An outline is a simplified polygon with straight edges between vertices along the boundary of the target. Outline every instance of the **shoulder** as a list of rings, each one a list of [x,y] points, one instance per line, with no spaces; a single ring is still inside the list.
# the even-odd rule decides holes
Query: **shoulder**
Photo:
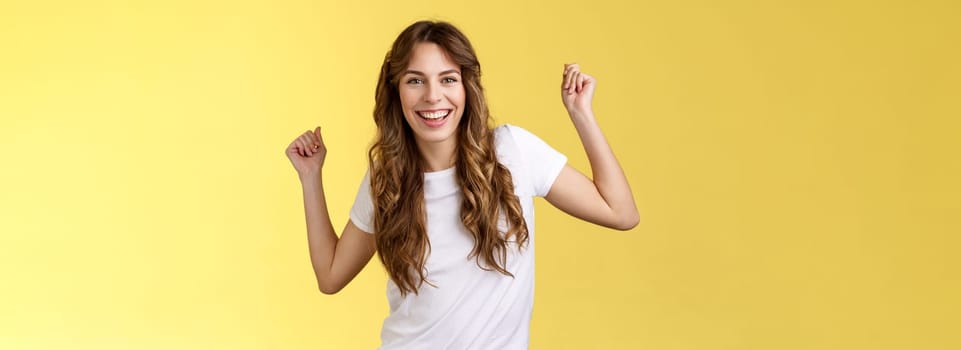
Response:
[[[500,138],[509,137],[513,138],[516,134],[523,133],[530,134],[530,132],[523,128],[512,124],[505,123],[495,127],[493,131],[496,138]]]
[[[540,138],[524,128],[509,124],[504,124],[495,129],[495,142],[499,160],[510,168],[512,172],[524,174],[524,182],[532,187],[532,192],[539,196],[545,196],[559,173],[567,162],[567,158]]]
[[[494,129],[495,144],[499,152],[506,146],[512,151],[524,153],[529,157],[539,157],[545,152],[550,151],[554,151],[545,141],[527,129],[511,124],[502,124]]]
[[[528,193],[527,186],[520,186],[527,183],[526,178],[527,171],[526,156],[522,154],[524,152],[514,136],[520,128],[510,124],[502,124],[493,129],[495,153],[498,162],[506,167],[514,179],[515,190],[522,189],[521,193]]]
[[[517,146],[512,135],[513,134],[513,130],[516,126],[509,124],[502,124],[493,128],[493,132],[495,151],[499,158],[503,158],[505,155],[517,152]]]
[[[493,129],[495,150],[502,163],[507,158],[512,158],[519,157],[522,150],[520,146],[522,144],[517,139],[517,134],[526,133],[528,132],[517,126],[510,124],[502,124]]]
[[[537,137],[529,131],[521,127],[511,124],[502,124],[494,128],[493,132],[496,146],[500,148],[506,145],[513,147],[521,146],[523,143],[532,138],[536,139]]]

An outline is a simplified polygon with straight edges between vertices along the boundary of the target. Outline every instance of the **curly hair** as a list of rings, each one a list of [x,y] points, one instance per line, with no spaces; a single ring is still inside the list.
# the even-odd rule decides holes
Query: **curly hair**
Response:
[[[509,170],[497,160],[494,145],[494,137],[486,101],[480,81],[481,69],[473,48],[464,34],[451,24],[444,22],[420,21],[409,26],[398,36],[384,60],[376,88],[374,118],[377,128],[375,139],[368,153],[371,193],[374,209],[373,219],[377,252],[390,277],[404,295],[410,292],[417,294],[421,285],[427,282],[425,264],[431,246],[427,235],[424,190],[424,164],[416,145],[413,132],[404,117],[399,95],[398,80],[408,64],[415,44],[427,42],[438,44],[461,68],[466,95],[464,114],[457,128],[455,172],[463,199],[460,212],[460,220],[476,242],[468,258],[475,259],[479,268],[514,277],[506,268],[509,244],[513,239],[519,250],[528,242],[528,230]],[[504,220],[506,232],[500,232],[498,221]]]

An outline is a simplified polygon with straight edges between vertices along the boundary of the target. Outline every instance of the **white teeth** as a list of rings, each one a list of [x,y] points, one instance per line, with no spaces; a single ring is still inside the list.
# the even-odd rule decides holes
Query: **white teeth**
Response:
[[[444,111],[428,112],[418,112],[419,115],[427,119],[437,119],[442,118],[448,115],[449,111],[450,110],[442,110]]]

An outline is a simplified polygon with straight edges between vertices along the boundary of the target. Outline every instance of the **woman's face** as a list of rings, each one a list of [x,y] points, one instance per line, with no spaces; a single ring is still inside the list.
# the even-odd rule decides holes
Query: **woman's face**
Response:
[[[465,103],[465,91],[459,65],[452,61],[446,52],[436,44],[428,42],[415,44],[407,67],[400,77],[398,87],[402,107],[406,121],[412,129],[418,143],[422,147],[438,143],[456,143],[456,133],[459,122],[462,116]]]

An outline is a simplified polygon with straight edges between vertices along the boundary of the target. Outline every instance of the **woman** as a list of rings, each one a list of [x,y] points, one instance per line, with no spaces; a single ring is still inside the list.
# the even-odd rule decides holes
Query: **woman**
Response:
[[[591,104],[596,82],[575,64],[564,65],[561,98],[586,150],[593,173],[593,181],[565,163],[567,158],[527,131],[511,124],[492,128],[480,79],[480,66],[469,40],[449,23],[423,21],[412,24],[400,34],[385,58],[377,85],[374,118],[378,132],[369,153],[369,165],[340,238],[333,232],[323,191],[322,165],[327,151],[319,127],[300,135],[285,150],[300,178],[303,190],[311,260],[321,292],[331,294],[345,287],[377,252],[390,277],[387,290],[391,312],[382,325],[382,348],[448,349],[475,348],[513,349],[527,347],[533,299],[534,263],[533,196],[541,196],[564,212],[587,221],[625,231],[637,225],[639,216],[626,178],[594,118]]]

